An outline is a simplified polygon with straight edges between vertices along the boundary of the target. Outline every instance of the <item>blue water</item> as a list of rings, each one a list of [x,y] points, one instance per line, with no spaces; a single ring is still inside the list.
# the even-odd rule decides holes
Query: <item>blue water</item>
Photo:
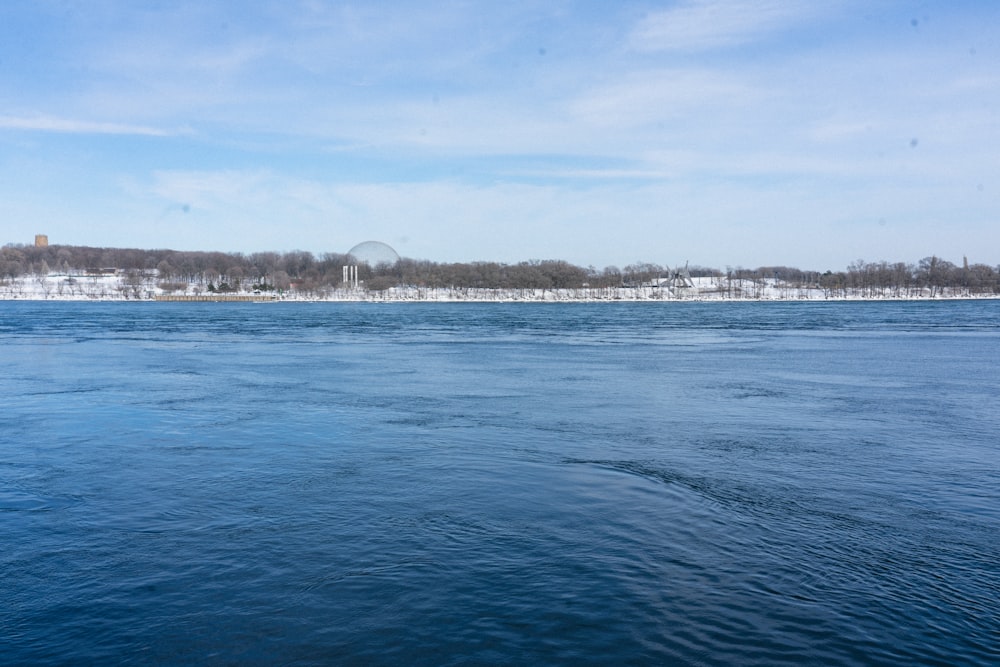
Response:
[[[1000,657],[1000,301],[899,303],[345,304],[0,303],[0,664],[680,664],[703,665],[996,664]]]

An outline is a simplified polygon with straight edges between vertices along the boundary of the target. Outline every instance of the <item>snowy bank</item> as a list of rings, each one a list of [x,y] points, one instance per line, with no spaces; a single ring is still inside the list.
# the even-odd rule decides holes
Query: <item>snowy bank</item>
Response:
[[[950,289],[909,288],[905,290],[836,289],[791,285],[774,279],[756,280],[729,280],[719,277],[692,278],[693,287],[671,288],[648,285],[625,287],[545,289],[529,288],[525,289],[399,286],[377,291],[347,287],[324,287],[306,291],[260,292],[237,290],[223,294],[213,291],[209,285],[191,283],[164,289],[153,274],[77,274],[51,273],[10,278],[0,282],[0,300],[65,301],[151,301],[170,296],[179,301],[209,300],[218,295],[220,300],[269,300],[315,302],[606,302],[653,301],[819,301],[842,300],[901,300],[979,298],[996,298],[1000,295],[974,295]]]

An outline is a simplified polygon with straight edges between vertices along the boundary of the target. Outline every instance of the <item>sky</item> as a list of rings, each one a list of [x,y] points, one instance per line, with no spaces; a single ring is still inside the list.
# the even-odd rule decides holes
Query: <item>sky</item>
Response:
[[[598,268],[643,262],[728,267],[788,266],[837,271],[858,260],[915,262],[933,254],[954,262],[1000,264],[1000,4],[991,0],[706,0],[648,1],[561,0],[340,2],[331,0],[4,0],[0,5],[0,243],[33,243],[35,233],[47,234],[52,244],[240,252],[301,250],[340,253],[367,239],[389,243],[404,257],[444,262],[556,259]]]

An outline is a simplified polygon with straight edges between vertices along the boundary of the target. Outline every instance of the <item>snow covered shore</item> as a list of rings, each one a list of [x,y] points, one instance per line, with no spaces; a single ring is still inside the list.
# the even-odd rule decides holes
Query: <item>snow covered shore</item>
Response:
[[[947,289],[912,288],[897,292],[845,288],[836,290],[788,285],[772,279],[760,281],[727,281],[723,278],[703,277],[693,279],[694,287],[673,290],[655,286],[561,289],[505,289],[452,287],[432,288],[410,286],[392,287],[378,292],[359,288],[322,288],[308,291],[291,290],[278,294],[264,293],[281,301],[386,302],[543,302],[702,301],[808,301],[831,300],[896,300],[962,298],[996,298],[1000,295],[975,295]],[[52,273],[42,276],[26,276],[0,281],[0,300],[65,301],[150,301],[167,296],[209,297],[213,294],[206,285],[191,283],[182,290],[165,290],[158,286],[154,276],[140,277],[120,275],[72,275]],[[251,298],[255,292],[242,290],[226,294]]]

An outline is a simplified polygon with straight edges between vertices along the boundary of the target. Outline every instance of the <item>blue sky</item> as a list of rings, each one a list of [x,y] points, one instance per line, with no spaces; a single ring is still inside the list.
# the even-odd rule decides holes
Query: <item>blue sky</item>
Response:
[[[37,232],[60,244],[197,250],[342,252],[369,238],[391,244],[404,256],[441,261],[559,259],[599,267],[640,262],[752,267],[779,264],[835,271],[858,259],[915,261],[933,253],[955,262],[1000,263],[1000,3],[956,1],[764,0],[438,2],[9,0],[0,4],[0,243],[30,243]]]

